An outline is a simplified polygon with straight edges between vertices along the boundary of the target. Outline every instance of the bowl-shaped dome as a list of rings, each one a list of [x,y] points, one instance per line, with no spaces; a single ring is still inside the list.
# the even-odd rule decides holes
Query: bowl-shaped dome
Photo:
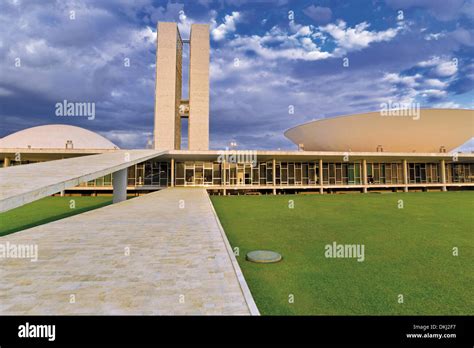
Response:
[[[434,153],[453,150],[466,142],[474,136],[474,110],[454,109],[421,109],[418,116],[408,116],[386,115],[380,112],[375,112],[316,120],[290,129],[285,132],[285,136],[298,145],[302,145],[304,150],[315,151],[334,151],[373,152],[379,149],[385,152],[405,152]]]
[[[96,133],[80,127],[68,125],[53,124],[55,125],[47,125],[28,128],[14,133],[0,139],[0,148],[50,149],[119,149],[116,145],[104,137]]]

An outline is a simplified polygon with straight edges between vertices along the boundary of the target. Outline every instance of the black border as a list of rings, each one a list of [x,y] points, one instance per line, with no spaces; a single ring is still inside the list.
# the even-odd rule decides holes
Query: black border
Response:
[[[237,344],[241,346],[251,344],[283,344],[287,345],[304,344],[316,344],[353,346],[361,344],[427,346],[445,345],[473,347],[474,339],[474,316],[295,316],[262,316],[250,317],[236,316],[232,317],[226,316],[0,316],[0,348],[37,344],[54,346],[65,345],[88,345],[92,344],[109,345],[147,345],[206,344]],[[56,325],[56,340],[50,343],[46,338],[18,338],[18,327],[26,323]],[[457,338],[430,339],[406,338],[408,333],[455,333]],[[455,329],[422,331],[413,329],[413,324],[422,325],[456,325]]]

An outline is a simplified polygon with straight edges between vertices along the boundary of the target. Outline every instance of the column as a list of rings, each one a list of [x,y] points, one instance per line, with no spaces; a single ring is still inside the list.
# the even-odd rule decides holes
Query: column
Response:
[[[4,157],[4,168],[9,167],[10,165],[10,158],[8,157]]]
[[[175,177],[175,163],[174,158],[171,158],[171,187],[174,187],[175,180],[174,175]]]
[[[404,187],[404,192],[408,192],[408,174],[407,165],[407,161],[405,158],[403,161],[403,182],[405,186]]]
[[[443,185],[442,187],[442,191],[447,191],[446,180],[446,170],[445,161],[444,159],[440,161],[441,171],[441,181]]]
[[[276,195],[276,160],[277,159],[273,158],[273,163],[272,161],[273,167],[272,171],[273,181],[273,195]]]
[[[367,193],[368,182],[367,177],[367,163],[366,159],[363,159],[362,164],[363,183],[363,193]]]
[[[319,179],[319,183],[320,189],[319,187],[320,194],[322,194],[324,193],[323,184],[323,161],[321,158],[319,161],[319,174],[318,172]]]
[[[224,196],[226,195],[226,191],[225,187],[226,183],[226,163],[224,158],[222,161],[222,180],[223,192]]]
[[[125,201],[127,197],[127,168],[125,168],[120,170],[113,173],[113,179],[112,177],[113,187],[113,203],[117,203],[123,201]]]

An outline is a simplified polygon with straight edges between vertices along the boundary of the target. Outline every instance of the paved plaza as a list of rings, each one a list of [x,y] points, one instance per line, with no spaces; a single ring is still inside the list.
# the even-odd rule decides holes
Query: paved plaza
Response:
[[[226,238],[216,217],[206,190],[201,188],[170,188],[43,225],[0,238],[0,244],[34,244],[38,246],[38,262],[20,258],[0,259],[0,315],[23,315],[123,314],[170,315],[207,314],[242,315],[259,314]]]

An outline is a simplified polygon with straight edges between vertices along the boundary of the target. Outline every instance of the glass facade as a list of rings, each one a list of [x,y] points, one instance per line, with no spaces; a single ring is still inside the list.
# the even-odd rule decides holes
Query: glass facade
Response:
[[[360,185],[362,181],[361,163],[323,163],[323,185]]]
[[[435,163],[408,163],[408,184],[431,183],[441,183],[441,178],[439,174],[440,170],[440,165]]]
[[[474,183],[474,164],[470,163],[450,163],[446,165],[446,178],[448,183]]]
[[[367,184],[403,184],[403,167],[402,163],[367,163]]]
[[[403,184],[403,167],[402,163],[367,163],[367,178],[368,184]],[[435,163],[407,163],[407,178],[409,184],[434,183],[440,183],[441,181],[439,170],[439,164]]]
[[[224,163],[201,161],[187,161],[183,162],[175,161],[175,186],[222,186],[225,178],[225,186],[273,186],[273,161],[261,161],[254,166],[250,163]],[[318,186],[322,183],[319,174],[319,161],[307,162],[298,162],[276,161],[276,169],[275,178],[276,186]],[[171,185],[171,162],[152,161],[141,163],[128,168],[128,185],[134,187],[165,187]],[[323,186],[340,186],[361,185],[363,180],[362,166],[361,162],[323,162],[322,171],[323,175],[322,182]],[[403,185],[403,166],[401,162],[389,163],[367,162],[367,185]],[[408,162],[407,167],[407,174],[408,184],[441,184],[441,171],[439,163],[424,163]],[[474,163],[453,163],[446,164],[446,183],[474,183]],[[79,185],[89,187],[107,187],[112,185],[112,174]]]
[[[128,186],[137,187],[142,186],[165,187],[170,185],[171,179],[171,167],[169,162],[149,161],[148,161],[134,165],[128,168],[127,178],[128,176]],[[112,174],[87,182],[80,184],[79,187],[107,187],[112,186]]]

